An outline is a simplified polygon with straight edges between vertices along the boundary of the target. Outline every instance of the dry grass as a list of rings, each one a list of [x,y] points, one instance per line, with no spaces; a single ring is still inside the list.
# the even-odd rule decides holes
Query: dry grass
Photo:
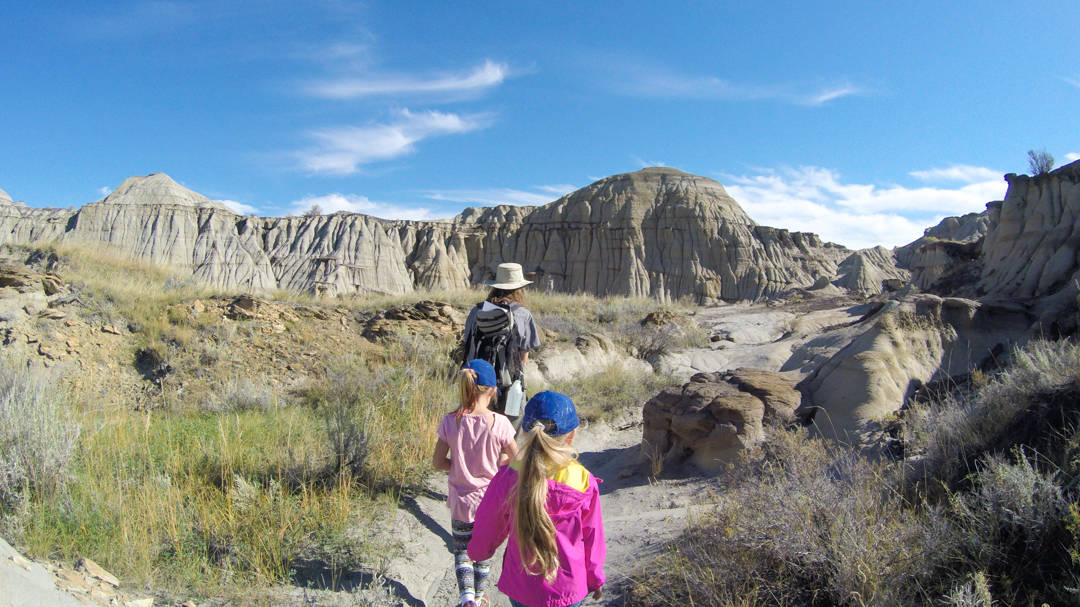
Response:
[[[679,382],[674,378],[654,373],[642,373],[638,370],[632,370],[620,363],[613,363],[599,373],[554,384],[548,388],[566,394],[574,401],[579,416],[584,420],[591,421],[603,420],[612,421],[628,411],[635,410],[640,420],[640,411],[645,402],[654,396],[662,389]]]
[[[896,605],[900,604],[1009,605],[1076,604],[1080,582],[1080,513],[1077,479],[1080,475],[1078,348],[1070,342],[1036,342],[1014,353],[1012,366],[962,399],[909,411],[906,445],[911,461],[870,460],[850,449],[781,431],[770,437],[766,451],[747,466],[718,501],[712,512],[698,520],[661,558],[646,567],[631,585],[629,604],[668,605]]]

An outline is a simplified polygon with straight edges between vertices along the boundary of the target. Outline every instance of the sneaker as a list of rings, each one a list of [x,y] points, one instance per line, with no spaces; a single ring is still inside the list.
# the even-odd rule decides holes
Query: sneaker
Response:
[[[477,607],[489,607],[490,604],[487,597],[483,595],[477,602]]]
[[[471,600],[461,603],[461,607],[478,607],[476,602]]]

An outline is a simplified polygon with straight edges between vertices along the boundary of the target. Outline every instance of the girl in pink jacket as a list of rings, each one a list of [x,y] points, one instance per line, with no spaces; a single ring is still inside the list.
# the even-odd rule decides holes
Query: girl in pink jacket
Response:
[[[533,396],[526,406],[522,419],[522,430],[527,433],[524,445],[510,465],[500,469],[491,482],[477,510],[473,536],[467,547],[470,558],[480,561],[490,558],[501,543],[509,536],[498,587],[516,607],[570,607],[581,604],[589,593],[599,600],[606,579],[603,570],[606,551],[597,479],[578,463],[571,447],[578,425],[576,410],[570,398],[557,392],[545,391]]]

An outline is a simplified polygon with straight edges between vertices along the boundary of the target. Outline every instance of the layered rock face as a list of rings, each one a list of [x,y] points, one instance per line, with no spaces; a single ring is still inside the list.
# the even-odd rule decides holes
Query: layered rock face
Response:
[[[978,285],[983,292],[996,295],[1023,298],[1042,297],[1053,294],[1080,278],[1080,160],[1046,174],[1034,177],[1011,174],[1006,176],[1009,187],[1004,201],[999,205],[990,205],[988,210],[991,227],[984,240],[982,251],[982,269]]]
[[[877,311],[852,328],[848,343],[811,373],[799,386],[806,397],[797,415],[815,425],[822,434],[848,440],[856,437],[872,422],[879,422],[899,409],[916,390],[925,384],[966,374],[985,365],[993,366],[1012,345],[1021,344],[1028,338],[1033,317],[1023,305],[1002,301],[977,301],[959,298],[943,298],[929,294],[917,294],[898,300],[889,300]]]
[[[467,210],[450,221],[390,221],[354,214],[276,218],[245,217],[177,184],[163,173],[128,179],[110,195],[77,211],[33,210],[4,200],[0,205],[0,244],[56,239],[105,244],[134,259],[188,268],[196,278],[221,288],[257,291],[278,288],[335,295],[357,292],[405,293],[417,288],[454,288],[483,283],[501,261],[519,261],[541,288],[599,295],[649,296],[664,300],[690,296],[699,302],[757,300],[836,279],[838,266],[846,259],[841,285],[863,293],[880,292],[882,281],[898,274],[890,258],[872,251],[851,260],[852,251],[819,241],[818,236],[756,225],[717,182],[669,168],[652,168],[609,177],[541,207],[502,206]]]

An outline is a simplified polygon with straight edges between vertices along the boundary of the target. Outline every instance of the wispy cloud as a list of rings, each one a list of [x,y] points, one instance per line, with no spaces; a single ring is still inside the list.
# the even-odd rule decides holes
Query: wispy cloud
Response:
[[[472,205],[491,206],[503,204],[534,206],[546,204],[578,188],[570,185],[561,184],[549,186],[537,186],[534,191],[530,191],[507,188],[432,190],[425,192],[425,197],[433,200],[466,203]]]
[[[1080,153],[1066,153],[1065,156],[1066,161],[1070,162],[1074,162],[1075,161],[1080,160]]]
[[[260,211],[259,209],[253,206],[233,200],[223,199],[219,199],[214,201],[224,205],[231,210],[239,214],[250,215],[248,214],[258,215]]]
[[[956,188],[938,187],[909,188],[901,186],[845,183],[835,171],[819,167],[764,169],[753,175],[721,175],[727,190],[757,223],[801,231],[815,232],[824,239],[856,248],[878,245],[893,246],[905,244],[920,237],[924,229],[937,223],[946,216],[983,211],[987,202],[999,199],[1004,195],[1006,186],[999,173],[977,167],[960,166],[963,170],[954,175],[946,168],[911,172],[927,178],[943,172],[941,176],[957,180],[960,174],[994,176],[984,181],[966,182]]]
[[[666,167],[668,163],[660,161],[651,161],[645,160],[640,157],[636,155],[632,157],[634,162],[638,164],[641,168],[658,167]]]
[[[309,134],[315,141],[315,146],[296,154],[301,167],[311,172],[338,175],[347,175],[357,173],[361,165],[395,158],[414,152],[416,144],[431,137],[465,133],[484,128],[490,123],[490,117],[485,115],[462,116],[457,114],[432,111],[414,113],[406,109],[398,112],[395,120],[389,123],[363,126],[346,126],[316,130]]]
[[[317,97],[335,99],[349,99],[382,96],[445,94],[455,96],[478,94],[502,83],[511,74],[507,64],[486,60],[482,64],[466,72],[458,73],[435,73],[425,77],[407,74],[370,74],[363,76],[350,76],[311,84],[305,88],[308,93]]]
[[[103,8],[99,14],[87,17],[72,17],[70,22],[78,33],[93,38],[147,37],[197,24],[202,20],[218,16],[221,10],[210,5],[199,6],[191,2],[162,0],[132,2],[122,7]]]
[[[710,75],[690,75],[645,63],[630,64],[616,61],[618,75],[611,86],[623,94],[632,96],[662,98],[706,99],[743,101],[768,100],[807,106],[820,106],[845,97],[867,94],[869,89],[849,82],[840,82],[824,86],[812,86],[788,83],[759,84],[734,81]]]
[[[1080,88],[1080,77],[1069,77],[1061,76],[1061,80],[1075,87]]]
[[[97,191],[102,197],[106,197],[112,192],[113,188],[107,186],[103,186],[99,188],[98,187]]]
[[[802,97],[804,105],[819,106],[834,100],[849,96],[862,94],[865,92],[862,88],[848,84],[838,86],[823,90],[815,94],[813,93]]]
[[[316,208],[321,214],[328,214],[342,211],[370,215],[386,219],[427,220],[440,217],[427,207],[413,207],[372,201],[366,197],[353,194],[332,193],[319,196],[311,195],[292,202],[289,206],[293,214],[303,214]]]

